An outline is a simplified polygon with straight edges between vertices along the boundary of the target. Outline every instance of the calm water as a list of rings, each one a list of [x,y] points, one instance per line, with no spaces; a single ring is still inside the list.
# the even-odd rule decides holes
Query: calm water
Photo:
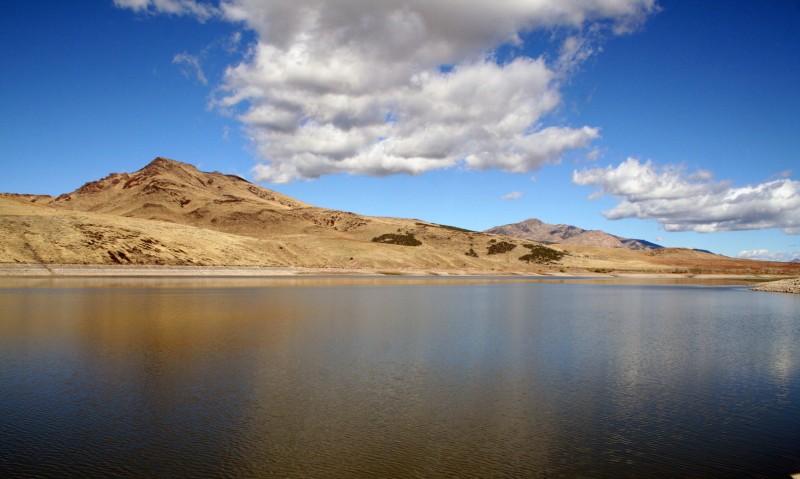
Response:
[[[0,281],[0,477],[469,477],[668,478],[785,477],[800,470],[800,296],[751,292],[742,287],[615,284],[342,279],[96,280]]]

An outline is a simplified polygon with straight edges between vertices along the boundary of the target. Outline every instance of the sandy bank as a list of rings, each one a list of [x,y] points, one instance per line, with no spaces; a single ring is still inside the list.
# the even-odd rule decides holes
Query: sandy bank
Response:
[[[193,277],[199,276],[220,277],[254,277],[320,275],[375,276],[541,276],[536,274],[507,272],[463,270],[456,271],[375,269],[367,268],[321,268],[281,267],[201,266],[116,265],[35,264],[7,264],[0,264],[0,276],[17,277],[79,276],[84,277]]]
[[[738,284],[755,280],[775,279],[777,278],[754,275],[740,275],[710,274],[706,275],[688,274],[625,272],[608,273],[543,271],[538,273],[506,271],[462,270],[444,270],[348,268],[259,267],[223,266],[169,266],[147,265],[88,265],[66,264],[32,264],[0,263],[0,277],[181,277],[280,277],[303,276],[380,276],[384,277],[401,276],[460,277],[490,276],[501,278],[523,277],[534,278],[579,278],[614,281],[625,281],[658,282],[671,281],[721,284],[727,282]],[[761,284],[779,288],[782,281]]]
[[[286,276],[312,274],[320,275],[327,274],[357,275],[364,274],[380,274],[374,271],[340,269],[306,268],[245,267],[205,266],[167,266],[145,265],[82,265],[0,264],[0,276],[30,276],[34,277],[49,276],[86,276],[111,277],[124,276],[145,277],[149,276],[162,277],[212,276],[220,277],[233,276],[248,276],[252,277],[267,276]]]
[[[795,278],[793,279],[789,279],[767,282],[751,288],[756,291],[778,292],[800,294],[800,278]]]

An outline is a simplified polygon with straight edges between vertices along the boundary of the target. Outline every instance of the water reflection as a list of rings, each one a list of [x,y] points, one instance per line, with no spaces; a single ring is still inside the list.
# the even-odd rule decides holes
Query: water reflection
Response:
[[[799,344],[798,297],[784,295],[756,295],[738,287],[713,288],[666,285],[593,285],[575,281],[557,284],[528,281],[344,278],[243,279],[87,280],[80,278],[0,288],[0,463],[13,476],[376,477],[453,476],[466,477],[774,477],[800,470]]]
[[[203,288],[292,287],[303,287],[425,285],[437,286],[448,285],[498,284],[521,283],[620,285],[691,285],[704,286],[749,285],[749,281],[733,278],[669,277],[623,277],[571,276],[448,276],[363,275],[359,276],[335,275],[327,276],[321,275],[298,276],[236,276],[226,277],[212,276],[133,276],[101,277],[97,276],[31,277],[8,277],[0,276],[0,289],[12,289],[42,287],[49,288]]]

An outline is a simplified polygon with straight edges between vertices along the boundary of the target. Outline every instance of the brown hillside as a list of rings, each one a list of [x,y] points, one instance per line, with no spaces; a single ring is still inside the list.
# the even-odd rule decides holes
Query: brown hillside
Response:
[[[37,195],[0,195],[0,263],[137,264],[232,266],[267,266],[463,272],[580,272],[589,270],[659,272],[761,272],[771,274],[800,274],[800,264],[732,260],[704,253],[665,249],[648,252],[565,243],[559,246],[545,246],[523,239],[464,230],[413,219],[370,217],[352,213],[315,207],[229,174],[201,172],[191,165],[159,157],[136,173],[114,173],[56,198]]]
[[[150,219],[155,219],[200,226],[214,226],[218,223],[224,223],[226,218],[235,213],[234,217],[261,212],[284,212],[309,205],[273,191],[262,188],[234,175],[226,175],[218,172],[208,173],[199,171],[192,165],[163,158],[157,158],[148,165],[135,173],[113,173],[103,179],[87,183],[71,193],[62,195],[50,201],[50,205],[60,208]]]
[[[0,254],[0,262],[166,264],[239,265],[244,264],[315,267],[505,271],[530,270],[529,265],[508,254],[486,255],[490,235],[469,232],[411,219],[379,218],[314,207],[231,175],[201,172],[191,165],[158,157],[144,168],[132,174],[114,173],[56,198],[20,195],[4,195],[0,200],[0,230],[7,235]],[[417,246],[394,245],[410,235],[421,243]]]

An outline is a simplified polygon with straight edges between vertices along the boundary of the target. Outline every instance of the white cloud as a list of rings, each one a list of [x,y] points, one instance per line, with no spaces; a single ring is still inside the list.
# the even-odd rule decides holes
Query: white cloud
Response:
[[[778,228],[789,234],[800,234],[800,182],[785,178],[742,187],[733,187],[727,182],[714,181],[712,173],[702,170],[689,174],[681,166],[670,166],[658,167],[649,161],[642,163],[635,159],[630,158],[616,167],[585,169],[573,172],[573,184],[597,186],[601,191],[591,196],[595,198],[608,194],[619,198],[619,203],[603,215],[609,219],[636,218],[657,220],[668,231],[684,231],[711,232]]]
[[[502,200],[513,200],[521,198],[524,194],[518,191],[514,191],[502,197]]]
[[[601,36],[599,31],[595,29],[591,29],[587,32],[579,35],[572,35],[565,38],[561,45],[556,66],[562,75],[567,76],[575,72],[589,59],[603,50],[600,44]]]
[[[502,43],[520,43],[520,32],[538,28],[571,27],[578,31],[589,22],[606,21],[620,28],[639,23],[656,8],[651,0],[618,0],[531,2],[438,1],[376,2],[367,0],[311,1],[275,1],[231,0],[221,5],[226,19],[243,22],[260,35],[250,57],[227,72],[218,105],[245,109],[239,118],[247,125],[258,155],[266,161],[254,170],[259,181],[283,182],[342,172],[367,175],[414,174],[461,165],[473,169],[498,169],[510,172],[527,172],[558,161],[566,150],[586,147],[599,136],[598,128],[545,125],[542,120],[560,104],[560,71],[588,57],[595,49],[579,35],[567,37],[555,66],[548,65],[542,58],[519,57],[503,66],[495,62],[490,51]]]
[[[597,147],[593,147],[584,157],[584,161],[589,162],[593,162],[598,161],[599,158],[604,154],[604,150],[601,149]]]
[[[204,21],[220,13],[218,9],[210,4],[193,0],[113,0],[116,7],[123,8],[127,8],[137,12],[153,14],[161,13],[161,14],[184,15],[195,16],[199,21]]]
[[[737,255],[738,258],[749,259],[757,259],[762,260],[766,257],[772,256],[768,250],[764,249],[759,249],[755,250],[744,250],[740,251]]]
[[[740,251],[737,255],[738,258],[768,261],[788,262],[800,258],[800,252],[796,251],[791,253],[783,252],[771,252],[765,249],[759,249],[755,250],[746,250]]]
[[[198,57],[185,53],[176,54],[173,58],[172,63],[185,66],[182,70],[185,76],[190,77],[192,72],[199,83],[205,85],[209,84],[207,78],[203,70]]]
[[[548,162],[557,162],[561,153],[567,149],[584,147],[600,134],[593,128],[546,127],[527,133],[533,123],[558,104],[558,94],[551,86],[552,75],[542,61],[521,58],[505,66],[482,60],[458,66],[449,73],[424,72],[413,75],[406,84],[394,78],[385,78],[386,71],[373,71],[371,65],[347,64],[326,67],[313,64],[292,64],[292,59],[273,57],[267,49],[260,52],[270,58],[257,59],[228,72],[228,86],[235,94],[223,99],[223,103],[236,104],[246,97],[250,106],[240,118],[248,125],[259,154],[271,161],[256,170],[258,179],[277,182],[341,172],[375,175],[402,173],[415,174],[454,166],[461,161],[471,169],[495,168],[515,172],[531,171]]]
[[[283,182],[338,173],[374,175],[411,174],[460,166],[472,169],[498,169],[510,172],[529,172],[549,163],[558,163],[567,150],[587,147],[600,135],[597,127],[548,124],[547,118],[561,103],[560,85],[576,65],[598,51],[599,31],[629,32],[656,10],[655,0],[514,0],[495,2],[472,0],[223,0],[217,5],[189,0],[115,0],[115,4],[138,11],[193,15],[202,20],[213,14],[256,32],[258,38],[242,61],[228,68],[216,96],[215,106],[235,113],[246,128],[261,163],[253,170],[258,181]],[[505,43],[521,46],[524,33],[538,29],[561,30],[566,36],[551,65],[543,58],[517,57],[512,61],[498,63],[492,50]]]

